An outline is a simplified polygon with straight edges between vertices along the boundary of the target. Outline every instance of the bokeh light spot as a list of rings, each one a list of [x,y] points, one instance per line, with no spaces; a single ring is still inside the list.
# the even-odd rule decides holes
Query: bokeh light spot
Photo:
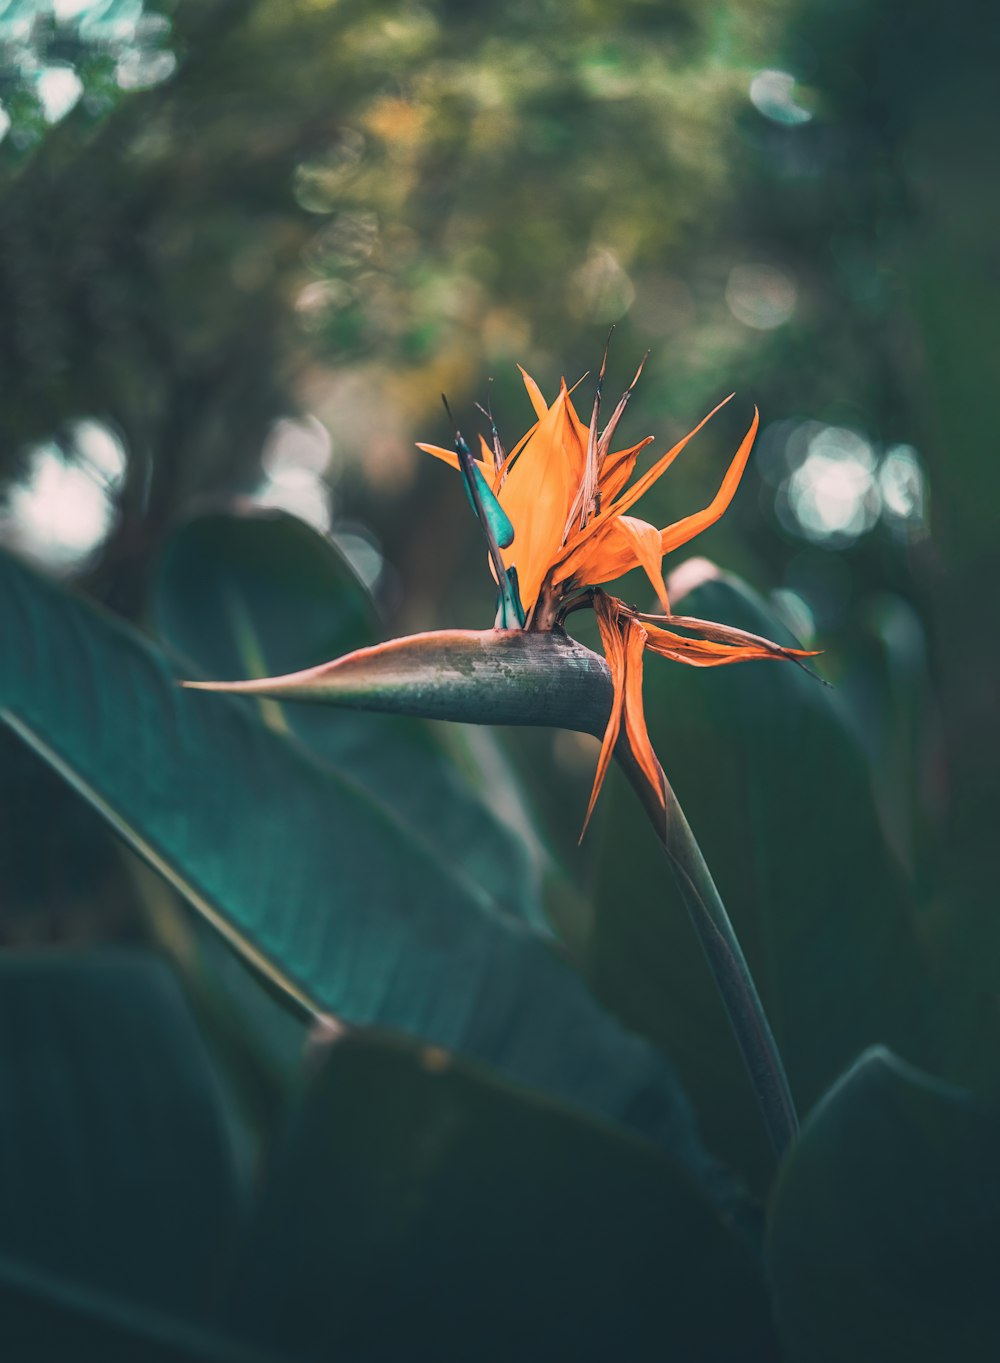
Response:
[[[106,485],[87,465],[68,460],[56,444],[46,443],[35,447],[29,454],[26,477],[9,492],[3,524],[5,536],[24,552],[54,569],[65,571],[80,567],[102,543],[113,521],[114,507]]]
[[[52,12],[60,22],[66,22],[82,15],[85,11],[97,8],[107,9],[107,0],[51,0]]]
[[[875,476],[876,460],[871,444],[859,433],[843,427],[823,426],[810,438],[806,456],[784,484],[785,504],[793,519],[793,529],[818,542],[848,543],[871,529],[880,514],[880,500]]]
[[[296,420],[285,418],[276,422],[268,435],[261,457],[264,478],[254,498],[258,505],[283,509],[305,521],[324,533],[330,530],[331,520],[328,489],[323,477],[332,456],[332,445],[328,431],[314,416]]]
[[[65,63],[55,63],[42,67],[35,79],[36,91],[45,120],[51,124],[57,123],[73,109],[83,92],[83,84],[73,67]]]
[[[907,538],[924,529],[926,521],[926,497],[924,476],[916,450],[911,445],[900,444],[891,447],[885,454],[878,471],[878,485],[881,498],[883,519],[897,537]]]
[[[927,531],[927,495],[925,478],[918,452],[909,444],[892,445],[881,456],[869,440],[857,431],[812,420],[800,421],[786,420],[773,423],[762,432],[757,463],[763,479],[776,489],[774,509],[785,528],[828,548],[845,548],[881,520],[896,539],[908,541]]]
[[[92,473],[109,491],[117,492],[123,484],[127,467],[127,457],[124,445],[117,435],[106,425],[93,419],[85,419],[77,422],[71,427],[71,436],[78,460],[90,469]]]
[[[367,527],[351,522],[345,522],[335,528],[332,535],[334,542],[354,570],[358,577],[369,591],[375,591],[384,570],[384,558],[380,545]]]
[[[570,309],[579,317],[596,322],[616,322],[627,313],[635,298],[635,286],[615,252],[606,247],[594,247],[589,253],[587,260],[573,278],[568,301]]]
[[[787,322],[793,313],[797,295],[795,284],[786,272],[770,265],[758,264],[747,264],[733,267],[726,285],[725,296],[728,307],[737,320],[755,329],[771,330]]]
[[[127,52],[119,59],[116,69],[115,78],[120,89],[132,91],[152,88],[166,81],[176,69],[177,61],[175,54],[167,50],[153,50],[135,49]]]
[[[765,69],[756,73],[750,83],[749,95],[754,107],[766,118],[786,126],[798,126],[811,121],[813,114],[794,98],[796,83],[794,76],[787,72],[775,69]]]

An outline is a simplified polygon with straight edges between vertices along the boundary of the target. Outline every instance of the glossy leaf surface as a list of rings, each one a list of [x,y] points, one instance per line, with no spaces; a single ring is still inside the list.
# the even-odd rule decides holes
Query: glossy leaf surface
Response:
[[[1000,1178],[996,1159],[1000,1141],[1000,1110],[981,1107],[966,1094],[905,1065],[890,1053],[878,1048],[865,1054],[816,1107],[784,1164],[773,1195],[769,1217],[768,1254],[778,1318],[790,1363],[837,1363],[850,1358],[877,1359],[882,1363],[976,1363],[1000,1356]]]
[[[159,961],[122,951],[88,955],[0,956],[0,1259],[19,1266],[22,1275],[49,1275],[131,1301],[193,1317],[204,1313],[217,1289],[220,1258],[236,1228],[241,1210],[234,1148],[219,1083],[176,981]]]
[[[201,516],[181,527],[166,545],[155,583],[154,613],[159,636],[206,678],[237,679],[276,675],[315,665],[378,642],[381,631],[370,596],[332,543],[303,522],[284,512],[219,513]],[[395,815],[412,836],[448,865],[458,861],[498,906],[544,928],[538,870],[523,842],[497,818],[482,795],[461,777],[432,727],[404,717],[264,702],[260,702],[263,720],[300,738],[312,755],[326,760]]]
[[[695,1138],[691,1112],[668,1063],[647,1043],[628,1034],[596,1004],[579,978],[518,920],[501,912],[460,866],[444,867],[379,802],[263,725],[252,702],[183,691],[167,658],[135,633],[5,557],[0,560],[0,610],[10,644],[0,655],[0,707],[7,723],[106,817],[110,824],[253,962],[305,1007],[331,1012],[348,1024],[392,1027],[473,1057],[519,1082],[650,1134],[687,1166],[715,1179]]]
[[[525,1099],[432,1051],[367,1037],[334,1044],[317,1062],[275,1156],[241,1275],[235,1318],[256,1342],[287,1341],[312,1358],[349,1357],[363,1363],[420,1356],[442,1363],[469,1359],[652,1363],[664,1360],[774,1359],[775,1349],[766,1296],[751,1253],[685,1176],[651,1147],[548,1104]]]
[[[0,1260],[0,1348],[8,1359],[30,1359],[32,1363],[64,1363],[70,1359],[98,1363],[292,1363],[289,1354],[262,1351],[207,1328],[109,1294],[82,1287],[78,1282],[25,1269],[23,1264]]]

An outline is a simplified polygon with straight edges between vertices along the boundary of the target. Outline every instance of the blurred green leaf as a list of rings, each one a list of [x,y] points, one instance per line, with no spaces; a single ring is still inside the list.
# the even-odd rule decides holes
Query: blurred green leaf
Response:
[[[698,838],[747,954],[783,1056],[797,1103],[807,1108],[858,1050],[881,1040],[920,1058],[924,1051],[924,974],[913,936],[911,893],[879,830],[865,758],[832,690],[793,666],[765,661],[707,671],[652,661],[645,668],[646,713],[653,741]],[[631,794],[617,784],[608,801],[591,966],[597,993],[631,1025],[657,1040],[678,1065],[703,1120],[708,1143],[763,1183],[771,1166],[761,1129],[721,1005],[666,865],[637,816]],[[779,621],[749,589],[728,576],[704,584],[684,599],[684,613],[731,624],[782,642],[794,643]]]
[[[790,1363],[839,1363],[848,1358],[878,1359],[880,1363],[938,1363],[943,1359],[972,1363],[1000,1356],[1000,1298],[996,1288],[1000,1259],[1000,1176],[997,1169],[1000,1115],[976,1105],[966,1093],[940,1083],[879,1048],[867,1052],[816,1107],[782,1167],[771,1204],[768,1251],[777,1315]]]
[[[766,1297],[751,1253],[685,1175],[653,1148],[553,1106],[521,1097],[430,1050],[368,1037],[336,1043],[321,1055],[276,1152],[241,1274],[234,1318],[254,1341],[289,1341],[309,1357],[391,1361],[418,1355],[441,1363],[470,1360],[649,1360],[771,1359],[777,1356]]]
[[[163,641],[191,659],[203,676],[219,680],[274,676],[314,666],[380,640],[377,617],[367,592],[333,544],[298,518],[279,512],[204,515],[180,528],[166,546],[156,583],[154,606],[158,631]],[[401,718],[297,705],[283,706],[268,700],[259,702],[264,720],[301,738],[311,753],[326,760],[383,805],[440,861],[453,867],[459,852],[462,867],[503,910],[525,917],[536,929],[547,930],[536,873],[523,844],[496,817],[458,773],[429,726]]]
[[[331,1012],[346,1023],[396,1028],[485,1062],[514,1080],[649,1134],[713,1184],[720,1176],[697,1142],[692,1113],[668,1063],[646,1042],[631,1036],[596,1004],[579,978],[518,920],[497,910],[487,893],[431,856],[382,805],[260,723],[256,707],[243,701],[181,690],[168,659],[134,632],[3,556],[0,560],[0,615],[5,620],[7,645],[0,656],[0,715],[248,958],[305,1007]]]
[[[0,1257],[0,1343],[5,1357],[35,1363],[66,1363],[67,1359],[98,1363],[287,1363],[287,1354],[261,1353],[255,1347],[226,1338],[203,1327],[79,1285],[76,1281],[38,1272]]]
[[[176,982],[161,962],[119,950],[96,955],[0,956],[0,1258],[25,1270],[59,1277],[140,1303],[193,1317],[205,1313],[219,1287],[219,1262],[238,1226],[241,1210],[234,1145],[224,1112],[221,1087]]]

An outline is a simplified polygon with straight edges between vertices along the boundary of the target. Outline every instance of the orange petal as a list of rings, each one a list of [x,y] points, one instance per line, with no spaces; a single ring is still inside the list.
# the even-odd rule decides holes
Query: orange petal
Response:
[[[635,562],[645,571],[665,611],[669,613],[669,600],[662,572],[662,552],[660,548],[660,533],[655,527],[640,519],[622,515],[613,524],[621,535],[633,545]]]
[[[566,406],[568,415],[575,434],[583,449],[587,448],[589,433],[589,426],[582,422],[568,394],[567,395]]]
[[[637,565],[633,543],[626,534],[617,531],[617,522],[610,522],[599,534],[592,536],[558,566],[553,573],[553,581],[557,584],[573,577],[585,585],[596,585],[612,580],[625,574]]]
[[[607,456],[616,429],[622,417],[634,391],[651,351],[647,350],[640,363],[632,381],[619,400],[610,419],[599,437],[598,444],[599,453],[603,458]],[[604,373],[604,363],[602,362],[602,378]],[[607,349],[604,354],[606,362]]]
[[[536,382],[519,364],[518,366],[530,400],[537,417],[541,420],[546,414],[549,408]]]
[[[666,623],[701,634],[707,640],[740,647],[753,646],[760,649],[769,656],[792,659],[820,656],[821,650],[807,650],[783,646],[756,634],[716,622],[707,621],[694,617],[668,615],[662,618]],[[653,617],[639,616],[648,626]]]
[[[425,443],[418,442],[416,447],[447,463],[456,470],[460,468],[457,454],[452,450]],[[473,460],[479,466],[488,485],[492,487],[495,479],[495,474],[492,451],[487,458]]]
[[[609,597],[602,593],[597,595],[594,608],[606,659],[611,673],[613,688],[612,708],[603,738],[593,785],[580,837],[581,842],[588,826],[619,735],[625,699],[625,658],[623,642],[618,624],[617,607]]]
[[[643,653],[647,638],[647,630],[633,618],[629,618],[625,648],[625,699],[624,708],[627,738],[643,773],[664,805],[663,787],[664,781],[662,769],[652,747],[645,723],[642,697]]]
[[[558,583],[573,575],[582,583],[595,585],[611,581],[639,566],[646,572],[665,610],[669,610],[668,594],[662,573],[662,556],[660,548],[660,531],[654,526],[637,518],[624,516],[607,524],[603,532],[593,537],[581,547],[579,554],[574,554],[554,573],[554,581]]]
[[[625,512],[658,480],[691,440],[721,407],[731,400],[731,394],[703,418],[697,426],[665,454],[620,497],[597,516],[573,539],[573,550],[607,523]]]
[[[629,449],[610,454],[605,461],[600,478],[600,489],[602,501],[606,505],[610,505],[628,481],[634,469],[638,454],[652,442],[655,437],[649,436]]]
[[[537,429],[537,423],[535,423],[508,453],[502,467],[494,473],[493,488],[495,494],[508,475],[516,459],[520,456]]]
[[[709,626],[718,635],[740,638],[753,641],[736,643],[722,642],[717,639],[693,639],[648,623],[645,626],[648,635],[647,646],[650,650],[668,658],[694,666],[706,667],[719,666],[748,661],[772,659],[796,661],[804,657],[817,656],[814,652],[787,648],[767,640],[760,640],[741,631],[731,631],[725,626]],[[709,622],[697,622],[705,626]]]
[[[522,603],[529,610],[536,599],[543,579],[561,547],[564,528],[578,485],[585,452],[581,449],[566,410],[566,394],[564,390],[538,423],[532,436],[513,463],[508,460],[506,477],[498,492],[499,501],[514,526],[516,538],[510,551],[504,553],[504,565],[517,567]]]
[[[756,408],[752,423],[733,460],[714,499],[704,510],[687,517],[664,529],[661,535],[661,545],[664,555],[689,541],[718,520],[729,506],[744,472],[759,424],[759,414]]]

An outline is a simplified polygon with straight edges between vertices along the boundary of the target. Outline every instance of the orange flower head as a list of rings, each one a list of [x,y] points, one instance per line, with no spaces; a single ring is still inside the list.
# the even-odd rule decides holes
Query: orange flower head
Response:
[[[501,589],[500,627],[551,630],[579,605],[593,604],[614,686],[614,699],[588,810],[589,818],[616,743],[626,745],[652,788],[662,798],[663,775],[648,738],[642,711],[641,680],[644,649],[693,666],[715,666],[756,659],[813,656],[720,624],[671,615],[662,566],[663,556],[690,541],[720,518],[732,500],[747,463],[760,421],[757,412],[709,506],[661,529],[628,513],[661,476],[728,398],[630,484],[640,453],[653,439],[613,452],[611,442],[642,370],[642,364],[602,430],[599,424],[606,353],[588,426],[579,418],[564,380],[553,403],[548,405],[534,380],[522,368],[521,372],[537,421],[507,454],[491,421],[492,446],[480,437],[480,456],[474,459],[458,432],[454,451],[428,444],[418,446],[461,471],[491,549],[491,570]],[[662,616],[644,616],[599,589],[637,566],[645,571],[664,611]]]

